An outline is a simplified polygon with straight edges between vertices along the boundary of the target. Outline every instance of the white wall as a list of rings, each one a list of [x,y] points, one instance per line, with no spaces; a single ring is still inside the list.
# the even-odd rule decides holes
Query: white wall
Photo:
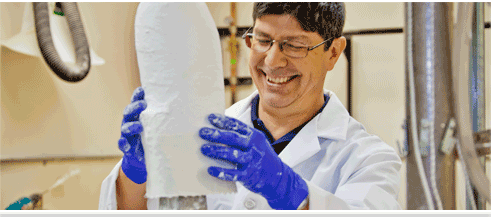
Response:
[[[61,80],[52,72],[41,57],[28,56],[2,47],[1,99],[2,103],[1,137],[2,147],[1,160],[7,159],[76,156],[97,156],[122,155],[116,146],[107,146],[113,144],[118,139],[120,134],[119,127],[121,123],[122,111],[128,103],[134,89],[140,85],[134,47],[133,17],[136,10],[137,3],[78,3],[90,47],[106,61],[105,65],[93,66],[85,79],[77,83],[69,83]],[[1,3],[2,7],[1,22],[11,24],[2,27],[2,40],[6,40],[20,31],[25,3]]]
[[[4,208],[21,197],[45,190],[70,169],[77,168],[81,170],[80,175],[65,182],[63,197],[59,192],[53,196],[51,192],[44,195],[46,209],[97,209],[100,184],[122,155],[116,143],[119,137],[123,109],[129,102],[133,90],[140,85],[134,46],[133,20],[138,3],[78,3],[90,47],[107,62],[103,65],[92,67],[87,77],[79,83],[72,84],[62,81],[48,68],[43,59],[21,54],[4,47],[1,48],[1,163],[0,167],[1,197],[0,208]],[[26,3],[13,3],[1,2],[0,7],[0,26],[1,40],[6,40],[19,32]],[[54,159],[50,157],[57,157],[66,159]]]

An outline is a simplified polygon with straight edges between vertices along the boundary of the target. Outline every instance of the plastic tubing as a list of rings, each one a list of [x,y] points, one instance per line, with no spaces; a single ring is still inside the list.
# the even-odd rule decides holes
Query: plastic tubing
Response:
[[[50,14],[48,3],[44,2],[33,2],[33,6],[35,21],[35,26],[38,42],[42,55],[46,62],[56,75],[62,79],[69,82],[76,82],[80,81],[86,77],[90,69],[91,64],[89,46],[84,30],[78,9],[76,2],[65,2],[61,3],[63,12],[66,16],[75,47],[76,59],[76,66],[70,66],[62,61],[54,45],[52,38],[49,18]]]

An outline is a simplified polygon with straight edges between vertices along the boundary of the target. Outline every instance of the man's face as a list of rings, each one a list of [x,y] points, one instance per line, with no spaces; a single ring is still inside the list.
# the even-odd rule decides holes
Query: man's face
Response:
[[[304,58],[292,58],[285,55],[280,51],[279,43],[275,42],[269,50],[262,53],[251,48],[249,66],[251,75],[260,95],[260,101],[271,107],[278,108],[286,107],[296,103],[305,98],[319,99],[323,89],[324,80],[327,72],[333,68],[330,58],[333,53],[324,50],[324,45],[318,47],[308,52],[308,55]],[[256,20],[253,33],[276,41],[293,40],[301,42],[311,47],[325,41],[318,33],[304,31],[296,19],[289,15],[266,15]]]

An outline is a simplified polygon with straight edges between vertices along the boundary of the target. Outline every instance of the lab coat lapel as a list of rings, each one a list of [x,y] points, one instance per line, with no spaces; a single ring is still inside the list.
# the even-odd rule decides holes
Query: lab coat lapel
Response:
[[[236,118],[245,124],[254,128],[251,120],[251,107],[247,108],[249,109],[246,109],[244,113],[240,114],[241,115]]]
[[[240,101],[236,103],[229,108],[225,110],[225,115],[228,116],[233,117],[239,120],[249,126],[253,127],[253,125],[251,119],[251,103],[253,98],[257,95],[258,95],[258,91],[254,91],[251,95]]]
[[[320,146],[318,138],[317,123],[317,118],[320,116],[318,115],[314,118],[307,124],[301,130],[284,149],[279,155],[280,159],[291,168],[302,162],[306,160],[315,154],[320,150]]]
[[[348,112],[343,105],[336,95],[332,91],[325,90],[325,93],[329,95],[330,99],[328,103],[323,110],[319,115],[317,126],[318,134],[319,137],[324,138],[336,140],[345,140],[346,138],[350,116]]]
[[[321,113],[314,118],[305,126],[301,130],[279,155],[282,161],[291,167],[293,167],[311,157],[319,151],[321,150],[318,137],[337,140],[345,140],[350,116],[336,95],[330,91],[326,90],[323,92],[330,96],[330,100]],[[253,126],[251,119],[251,100],[259,93],[256,91],[243,100],[240,101],[226,110],[226,115],[235,117],[239,120],[250,126]]]
[[[321,149],[318,137],[323,138],[337,140],[345,140],[347,132],[350,116],[336,95],[332,91],[325,90],[325,93],[329,95],[330,99],[322,112],[315,117],[305,126],[300,131],[280,154],[279,156],[288,166],[293,167],[315,155]]]

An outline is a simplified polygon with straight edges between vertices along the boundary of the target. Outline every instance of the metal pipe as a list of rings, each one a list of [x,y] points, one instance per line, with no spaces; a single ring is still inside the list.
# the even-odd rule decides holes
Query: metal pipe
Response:
[[[436,65],[437,49],[435,45],[437,40],[435,32],[436,30],[436,16],[440,13],[445,13],[436,10],[436,3],[424,3],[426,9],[425,12],[425,16],[427,21],[425,27],[425,66],[425,86],[426,105],[424,118],[429,124],[428,128],[429,140],[428,140],[430,152],[429,163],[430,179],[433,195],[436,201],[437,207],[440,210],[444,209],[437,189],[436,178],[436,153],[434,132],[435,114],[436,95],[435,90],[435,74],[437,73],[435,69]]]
[[[485,67],[484,54],[484,25],[482,25],[484,22],[484,2],[480,3],[476,2],[474,6],[472,40],[471,61],[469,78],[470,76],[471,92],[470,99],[472,112],[473,122],[473,132],[477,132],[485,130],[485,84],[484,65]]]
[[[407,54],[413,56],[412,62],[407,63],[415,73],[413,77],[416,83],[410,85],[416,85],[415,94],[416,108],[408,108],[407,112],[415,113],[410,125],[412,136],[418,132],[421,137],[408,137],[408,144],[415,147],[409,147],[409,152],[407,172],[407,199],[408,209],[425,209],[424,198],[428,201],[428,195],[422,195],[422,191],[426,193],[426,185],[430,184],[432,196],[438,209],[454,209],[454,183],[453,179],[454,173],[454,157],[437,152],[441,140],[444,136],[446,123],[452,118],[452,97],[450,93],[451,80],[448,74],[451,70],[450,29],[448,25],[449,10],[450,6],[448,3],[411,3],[412,10],[410,15],[412,20],[411,27],[411,39],[407,39],[412,42],[411,49]],[[420,154],[428,154],[424,157],[425,174],[421,173],[419,165]],[[420,184],[411,181],[417,180],[414,175],[428,176],[425,181]],[[430,207],[427,202],[427,209],[435,209]],[[417,129],[417,121],[421,123]],[[415,145],[418,141],[420,148]],[[409,157],[415,154],[415,158]],[[413,121],[415,115],[417,120]]]
[[[407,129],[407,135],[410,135],[408,132],[411,128],[411,137],[408,137],[408,145],[412,142],[413,146],[413,152],[416,158],[415,159],[417,170],[420,179],[424,194],[427,205],[427,209],[434,209],[434,206],[431,195],[430,190],[426,181],[426,178],[420,152],[418,148],[417,125],[416,119],[415,92],[413,53],[412,33],[413,31],[412,7],[412,3],[405,3],[406,10],[405,11],[406,15],[405,19],[406,45],[406,55],[407,59],[406,64],[406,74],[407,72],[406,80],[407,98],[406,109],[407,117],[410,116],[410,127],[412,127]],[[411,199],[409,196],[412,194],[407,191],[407,199]],[[407,189],[413,189],[408,185],[412,184],[407,182]],[[407,167],[407,171],[409,171],[411,167]],[[414,208],[406,206],[410,209],[414,209]],[[407,200],[407,206],[409,203]],[[412,150],[411,148],[408,149]]]
[[[469,75],[470,87],[470,106],[473,132],[479,132],[486,129],[485,122],[485,78],[484,65],[485,67],[484,56],[484,24],[484,2],[474,2],[474,6],[472,22],[472,47],[470,57],[470,71]],[[486,206],[482,196],[478,196],[477,202],[471,202],[467,201],[467,208],[469,208],[478,202],[478,209],[482,209]],[[479,160],[482,166],[485,166],[485,157],[481,157]]]

